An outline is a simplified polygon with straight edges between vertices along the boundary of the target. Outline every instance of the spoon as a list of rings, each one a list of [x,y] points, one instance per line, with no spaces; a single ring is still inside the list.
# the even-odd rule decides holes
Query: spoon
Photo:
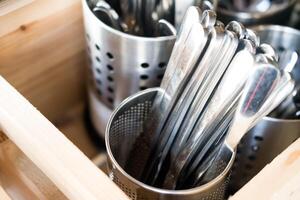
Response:
[[[211,50],[207,52],[201,61],[197,71],[189,83],[193,84],[189,86],[191,91],[187,90],[187,94],[192,97],[187,98],[181,103],[181,107],[185,107],[189,108],[187,114],[183,114],[185,109],[179,108],[177,112],[180,120],[178,121],[183,121],[183,123],[176,122],[176,124],[169,126],[173,128],[171,135],[170,141],[174,140],[175,135],[177,135],[174,145],[171,149],[171,153],[170,157],[171,161],[171,168],[168,173],[167,177],[164,184],[168,189],[174,188],[178,178],[179,173],[181,172],[184,165],[189,157],[187,155],[185,158],[181,157],[180,161],[176,161],[177,155],[180,151],[181,147],[190,136],[194,126],[197,122],[202,113],[205,108],[206,103],[210,98],[211,94],[218,83],[224,72],[228,66],[236,50],[238,42],[236,37],[229,32],[225,32],[227,33],[222,37],[228,38],[218,43],[214,42]],[[194,95],[190,95],[194,93]]]
[[[193,170],[197,167],[198,163],[200,163],[210,146],[214,143],[216,138],[218,138],[217,132],[212,130],[215,130],[220,123],[221,125],[224,120],[235,107],[236,109],[236,103],[240,97],[240,95],[244,86],[250,71],[253,69],[254,61],[254,49],[251,42],[247,40],[242,40],[240,50],[233,59],[219,85],[206,108],[206,109],[203,115],[200,119],[200,123],[195,130],[197,136],[195,140],[195,150],[200,149],[201,151],[193,161],[193,163],[186,174],[182,177],[188,177]],[[189,142],[188,144],[185,146],[189,146]]]
[[[271,101],[267,101],[269,97],[274,91],[280,79],[280,72],[274,65],[268,64],[261,64],[261,63],[257,65],[247,81],[244,89],[243,94],[240,100],[231,125],[227,135],[224,142],[220,148],[216,156],[210,157],[211,161],[208,168],[208,166],[199,167],[197,174],[201,176],[195,179],[198,184],[200,178],[202,183],[212,180],[217,175],[221,173],[230,161],[235,154],[236,148],[238,144],[241,139],[247,132],[256,122],[264,117],[264,116],[271,110],[267,108],[273,107],[274,109],[274,105]],[[203,174],[203,167],[208,170]]]
[[[187,73],[187,63],[193,64],[204,47],[207,37],[202,26],[200,25],[201,13],[199,9],[195,7],[190,7],[186,14],[182,25],[179,30],[178,35],[164,76],[160,87],[162,88],[163,93],[158,94],[154,100],[151,111],[151,116],[145,125],[144,132],[140,137],[141,143],[143,143],[145,147],[144,149],[137,151],[139,153],[133,153],[130,157],[131,162],[127,163],[139,163],[141,167],[132,174],[137,178],[146,177],[141,175],[147,173],[148,167],[146,169],[147,160],[151,160],[151,154],[159,137],[160,129],[162,128],[163,122],[168,116],[169,109],[168,106],[171,101],[175,101],[174,98],[178,89],[181,85],[183,75]],[[139,148],[139,146],[134,147],[132,149]]]
[[[191,29],[191,33],[187,40],[191,43],[190,48],[185,48],[187,55],[182,57],[177,55],[180,59],[177,64],[179,64],[181,70],[176,72],[179,73],[172,77],[173,81],[168,86],[167,90],[171,91],[174,87],[174,84],[180,83],[176,91],[172,92],[174,94],[170,102],[168,104],[163,98],[162,102],[166,108],[166,112],[162,111],[163,106],[158,107],[157,114],[160,113],[165,114],[164,118],[161,118],[162,120],[156,122],[160,125],[159,126],[154,137],[154,142],[153,142],[156,146],[152,148],[152,154],[154,159],[149,159],[149,165],[147,169],[148,172],[143,176],[146,178],[150,178],[152,181],[149,180],[151,184],[155,181],[158,175],[159,170],[161,162],[164,159],[159,155],[161,150],[167,142],[168,137],[161,132],[164,128],[169,117],[173,107],[180,97],[180,94],[184,91],[187,82],[192,76],[197,67],[197,63],[202,54],[207,51],[206,50],[209,42],[208,37],[210,31],[207,29],[211,29],[214,25],[215,21],[214,14],[213,17],[209,11],[204,11],[201,22],[195,23]],[[200,47],[196,47],[196,38],[199,38],[199,34],[202,34],[200,29],[204,27],[205,28],[204,32],[205,36],[201,38],[203,40],[197,40],[202,43],[197,44]],[[157,99],[160,101],[162,99]],[[157,117],[154,118],[157,120]]]
[[[295,84],[294,80],[293,80],[288,72],[284,72],[278,84],[274,90],[267,99],[260,110],[256,117],[251,124],[248,129],[247,132],[253,127],[260,121],[262,117],[266,116],[269,113],[275,108],[293,91]],[[213,152],[209,156],[200,166],[196,172],[194,177],[194,184],[190,187],[195,187],[203,184],[206,183],[211,180],[217,175],[215,173],[213,176],[212,172],[204,178],[203,177],[206,172],[213,165],[211,164],[215,162],[213,158],[217,155],[217,151],[214,149],[220,149],[219,147],[215,146],[212,150]]]
[[[156,34],[158,37],[167,36],[176,36],[177,32],[175,28],[171,23],[164,19],[162,19],[158,21],[157,26]]]
[[[111,8],[109,4],[104,1],[99,1],[98,3],[97,1],[96,7],[93,8],[93,11],[98,18],[107,25],[115,29],[123,32],[124,31],[122,26],[121,23],[122,23],[119,17],[119,16],[115,10]]]
[[[297,85],[297,86],[293,93],[280,104],[270,115],[272,117],[284,119],[296,118],[300,118],[299,117],[297,113],[300,109],[299,100],[299,85]],[[279,54],[279,65],[280,69],[293,74],[291,75],[294,75],[299,72],[294,68],[298,67],[299,57],[297,53],[297,52],[290,50],[285,50],[285,51]]]

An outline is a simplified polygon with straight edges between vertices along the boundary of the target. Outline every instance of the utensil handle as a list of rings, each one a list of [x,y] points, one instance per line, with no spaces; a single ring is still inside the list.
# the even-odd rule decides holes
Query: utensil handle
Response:
[[[265,105],[266,101],[272,93],[276,87],[280,78],[280,71],[274,66],[270,64],[262,64],[258,63],[249,77],[246,84],[235,115],[234,120],[231,127],[230,127],[226,142],[230,148],[235,149],[242,138],[246,133],[248,129],[252,126],[254,121],[258,118],[263,116],[261,112],[262,107]]]
[[[24,153],[28,158],[32,160],[35,165],[40,168],[43,172],[69,199],[76,200],[80,200],[84,199],[93,200],[104,199],[109,200],[117,199],[124,200],[128,198],[117,186],[113,184],[105,174],[100,170],[73,144],[49,121],[38,111],[31,104],[0,76],[0,126],[2,130]]]

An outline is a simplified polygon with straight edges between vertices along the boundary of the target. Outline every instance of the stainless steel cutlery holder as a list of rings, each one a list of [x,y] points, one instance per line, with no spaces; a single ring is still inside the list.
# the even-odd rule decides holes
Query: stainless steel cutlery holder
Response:
[[[154,88],[140,92],[133,96],[126,99],[113,113],[109,121],[106,131],[106,143],[108,154],[108,160],[109,176],[131,199],[144,200],[164,199],[165,200],[223,200],[225,197],[225,190],[228,183],[230,171],[234,160],[234,154],[224,171],[220,172],[215,172],[220,174],[214,179],[206,184],[196,188],[184,190],[168,190],[156,188],[145,184],[136,179],[130,175],[129,171],[133,171],[140,166],[138,162],[131,165],[134,168],[126,169],[125,167],[130,160],[129,156],[133,150],[133,147],[143,130],[146,121],[150,112],[152,104],[156,94],[162,90]],[[140,144],[140,148],[144,148],[146,147]]]
[[[93,123],[100,134],[104,134],[106,124],[108,117],[113,109],[123,100],[130,95],[141,90],[152,87],[159,86],[164,74],[175,40],[175,36],[153,37],[140,37],[124,33],[110,27],[97,18],[90,8],[87,0],[82,1],[83,7],[85,28],[90,70],[89,92],[91,116]]]
[[[287,119],[284,117],[265,117],[261,122],[250,131],[242,140],[238,147],[236,160],[233,167],[232,179],[230,185],[231,194],[235,192],[243,186],[280,153],[296,140],[300,137],[300,119]],[[259,36],[262,42],[270,44],[276,49],[279,54],[279,61],[283,60],[282,56],[286,56],[285,52],[288,51],[292,52],[295,51],[295,55],[300,54],[300,31],[288,27],[272,25],[255,26],[253,28]],[[291,74],[296,82],[296,88],[298,88],[300,84],[300,60],[298,56],[294,62],[295,66]],[[293,60],[288,58],[287,61],[290,62]],[[278,112],[279,107],[274,113]]]

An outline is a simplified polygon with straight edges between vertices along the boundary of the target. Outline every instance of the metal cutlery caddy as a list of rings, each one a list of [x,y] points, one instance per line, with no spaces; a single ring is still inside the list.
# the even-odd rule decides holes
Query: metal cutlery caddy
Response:
[[[87,0],[82,1],[83,6],[84,20],[90,69],[89,76],[90,74],[89,88],[88,90],[89,94],[91,117],[94,125],[101,137],[104,137],[105,128],[109,116],[114,108],[123,100],[130,95],[142,90],[152,87],[159,86],[164,74],[172,49],[175,40],[175,36],[154,37],[144,37],[131,35],[114,29],[104,23],[97,18],[90,8]]]
[[[236,160],[233,166],[232,179],[231,177],[230,188],[232,194],[243,186],[280,153],[300,137],[300,118],[290,119],[285,117],[267,116],[260,122],[248,133],[244,137],[238,147]],[[282,53],[288,50],[297,52],[299,56],[300,50],[300,31],[292,28],[274,25],[263,25],[254,27],[253,28],[264,42],[270,44],[279,52],[279,61],[281,58]],[[296,82],[296,88],[298,88],[300,84],[300,59],[296,60],[296,65],[292,72],[293,77]]]
[[[128,172],[139,168],[139,163],[134,163],[131,168],[124,170],[135,142],[142,132],[144,126],[145,126],[144,122],[147,120],[155,95],[161,91],[160,89],[154,88],[140,92],[124,101],[113,113],[108,124],[106,132],[106,143],[108,154],[108,160],[109,176],[131,199],[146,200],[162,199],[167,200],[171,199],[176,200],[223,200],[225,197],[225,189],[228,183],[229,179],[230,170],[234,160],[234,155],[229,163],[224,163],[226,166],[224,171],[215,171],[218,175],[215,179],[204,185],[192,189],[182,190],[168,190],[152,187],[143,183],[131,176]]]

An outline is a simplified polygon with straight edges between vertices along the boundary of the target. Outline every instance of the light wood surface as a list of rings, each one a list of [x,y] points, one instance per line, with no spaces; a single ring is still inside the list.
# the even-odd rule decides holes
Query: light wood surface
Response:
[[[71,141],[88,157],[92,159],[97,156],[100,150],[92,140],[93,140],[90,136],[90,131],[88,125],[87,127],[85,116],[87,115],[84,105],[78,105],[70,110],[64,114],[64,117],[54,123],[55,126]],[[104,151],[104,146],[101,150]]]
[[[0,177],[2,186],[12,199],[17,200],[55,200],[68,200],[62,193],[37,166],[32,163],[19,149],[16,145],[9,140],[8,140],[0,145]]]
[[[6,15],[0,17],[0,74],[4,77],[49,119],[53,121],[59,120],[66,112],[81,103],[85,100],[85,70],[86,66],[85,47],[85,40],[84,35],[81,4],[80,0],[37,0]]]
[[[299,139],[287,149],[276,158],[268,165],[255,177],[239,191],[229,200],[300,200],[300,139]]]
[[[82,199],[95,200],[103,199],[108,200],[121,200],[129,198],[100,170],[56,128],[23,97],[11,86],[2,78],[0,78],[0,126],[3,131],[13,143],[17,145],[20,149],[63,193],[66,197],[72,200],[84,200]]]
[[[32,0],[0,0],[0,16],[2,16],[9,13],[10,12],[14,11],[24,6],[29,4],[30,3],[34,1]]]
[[[11,199],[7,193],[6,192],[0,184],[0,199],[3,200],[11,200]]]

